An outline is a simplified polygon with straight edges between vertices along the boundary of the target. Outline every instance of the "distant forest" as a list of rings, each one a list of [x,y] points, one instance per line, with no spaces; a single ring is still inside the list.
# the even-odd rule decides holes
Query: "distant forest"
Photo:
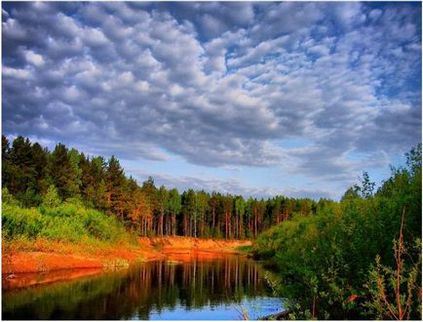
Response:
[[[181,193],[176,189],[168,189],[163,186],[157,187],[151,177],[140,185],[134,178],[126,176],[117,158],[113,156],[108,160],[100,156],[89,157],[75,149],[70,149],[60,143],[51,151],[37,143],[33,143],[27,138],[20,136],[14,139],[12,143],[3,135],[2,140],[2,185],[15,197],[22,207],[38,207],[48,197],[57,196],[61,201],[72,200],[82,201],[87,207],[91,207],[117,218],[128,228],[143,236],[153,236],[176,235],[196,237],[207,237],[233,239],[254,238],[263,231],[274,225],[289,219],[298,214],[306,216],[314,214],[335,201],[321,199],[317,202],[307,198],[296,199],[281,196],[265,199],[250,198],[245,199],[241,196],[214,192],[196,191],[190,189]]]

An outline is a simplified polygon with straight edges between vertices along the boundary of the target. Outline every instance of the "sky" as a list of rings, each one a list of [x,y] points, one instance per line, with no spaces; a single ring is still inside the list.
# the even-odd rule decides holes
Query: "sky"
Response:
[[[421,140],[421,3],[240,2],[155,2],[66,2],[56,3],[38,2],[2,3],[2,132],[10,138],[23,135],[52,149],[59,141],[90,155],[117,156],[127,175],[132,175],[140,183],[151,175],[157,184],[182,190],[190,188],[260,197],[282,194],[291,197],[330,198],[337,199],[367,171],[373,181],[380,182],[390,176],[390,166],[404,164],[403,155]]]

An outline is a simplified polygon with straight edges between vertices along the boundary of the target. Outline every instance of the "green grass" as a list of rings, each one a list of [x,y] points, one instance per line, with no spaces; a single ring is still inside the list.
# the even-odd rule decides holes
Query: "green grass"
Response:
[[[39,239],[52,241],[93,244],[103,243],[110,244],[136,244],[136,236],[126,231],[123,225],[116,219],[96,210],[85,207],[83,204],[74,201],[63,203],[56,207],[50,208],[43,207],[35,208],[23,208],[15,204],[11,204],[3,202],[2,207],[2,227],[3,239],[7,241],[20,240],[35,240]]]

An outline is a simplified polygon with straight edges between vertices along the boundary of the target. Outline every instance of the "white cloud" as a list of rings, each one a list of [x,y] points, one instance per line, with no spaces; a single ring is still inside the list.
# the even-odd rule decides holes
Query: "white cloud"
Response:
[[[32,76],[30,71],[25,69],[14,68],[8,67],[4,67],[2,71],[2,72],[4,76],[18,79],[25,80],[29,80],[31,77]]]
[[[158,186],[163,185],[169,188],[176,188],[180,193],[189,189],[199,190],[197,191],[203,190],[210,193],[214,192],[227,193],[234,195],[240,195],[246,198],[252,197],[255,198],[268,198],[277,195],[281,195],[294,198],[311,198],[317,200],[321,198],[334,198],[338,197],[328,190],[300,189],[286,189],[264,188],[251,186],[236,178],[229,178],[225,179],[205,177],[200,178],[195,176],[174,176],[161,173],[147,173],[134,168],[128,168],[128,172],[136,178],[141,183],[151,176],[152,176]]]
[[[101,30],[97,29],[86,28],[83,32],[82,36],[84,40],[88,46],[96,47],[104,45],[108,43],[108,39],[106,38],[104,34]]]
[[[391,157],[404,152],[421,137],[420,87],[412,88],[421,70],[421,40],[417,33],[420,14],[416,8],[406,6],[399,8],[388,4],[373,10],[365,4],[283,3],[156,3],[139,5],[132,3],[78,3],[69,8],[57,3],[29,4],[13,4],[13,10],[3,14],[3,71],[5,131],[48,138],[65,138],[74,142],[84,142],[86,148],[107,153],[117,150],[121,155],[164,160],[169,152],[183,157],[187,162],[210,166],[279,166],[286,171],[302,172],[314,180],[336,180],[347,182],[360,169],[376,165],[369,161],[371,156],[383,152]],[[302,151],[281,149],[276,142],[298,137],[310,142],[308,148]],[[354,161],[350,155],[362,155]]]
[[[25,58],[28,62],[29,63],[39,67],[43,65],[44,65],[45,62],[42,55],[37,54],[30,50],[28,50],[24,52]]]

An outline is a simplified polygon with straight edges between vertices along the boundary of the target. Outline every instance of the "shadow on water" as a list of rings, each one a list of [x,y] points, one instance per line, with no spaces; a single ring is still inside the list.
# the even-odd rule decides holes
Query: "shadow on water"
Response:
[[[63,282],[17,290],[3,291],[2,301],[3,319],[144,319],[175,320],[179,319],[194,320],[242,319],[242,312],[247,313],[250,320],[281,311],[281,301],[273,297],[263,277],[263,270],[258,263],[244,257],[232,255],[210,260],[203,260],[195,258],[189,261],[168,260],[151,262],[131,267],[127,270],[106,273],[93,277],[88,277],[68,282]]]

